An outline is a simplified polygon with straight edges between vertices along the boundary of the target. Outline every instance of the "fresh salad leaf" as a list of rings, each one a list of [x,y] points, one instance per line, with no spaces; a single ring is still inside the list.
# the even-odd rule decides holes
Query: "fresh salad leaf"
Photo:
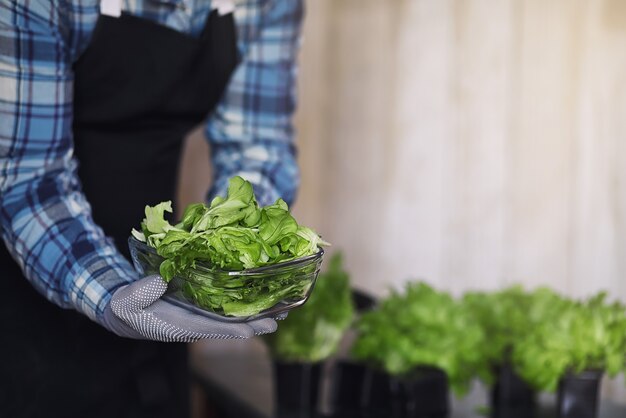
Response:
[[[561,378],[568,373],[578,373],[585,370],[603,370],[612,378],[626,369],[626,307],[618,302],[607,302],[605,293],[600,293],[584,301],[576,301],[562,298],[558,301],[553,298],[546,298],[546,303],[550,303],[549,314],[536,321],[524,339],[518,342],[513,349],[513,363],[518,373],[530,384],[538,390],[555,391]]]
[[[520,286],[515,286],[494,292],[468,292],[464,295],[463,300],[467,310],[482,328],[485,334],[489,336],[489,343],[482,347],[485,363],[476,371],[479,378],[489,385],[495,382],[497,368],[507,365],[515,366],[512,361],[511,354],[514,347],[526,338],[536,325],[551,317],[554,311],[558,310],[563,298],[553,291],[547,288],[539,288],[529,293]]]
[[[358,336],[352,348],[352,355],[355,359],[365,361],[376,367],[382,368],[391,374],[401,376],[409,373],[418,366],[435,366],[446,372],[452,389],[459,395],[466,392],[477,369],[484,363],[482,346],[489,343],[483,330],[469,313],[465,305],[445,292],[439,292],[424,283],[409,283],[404,293],[394,292],[388,297],[374,310],[364,313],[357,323]]]
[[[318,253],[322,245],[329,245],[309,228],[299,225],[290,213],[287,204],[281,199],[266,207],[259,207],[251,183],[238,176],[230,179],[226,197],[216,197],[209,206],[202,203],[191,204],[185,210],[179,223],[173,226],[165,219],[165,215],[172,212],[171,202],[163,202],[153,207],[146,206],[144,219],[141,224],[141,231],[132,230],[133,237],[153,248],[164,259],[160,264],[159,273],[168,282],[177,275],[188,279],[199,262],[213,269],[236,271],[271,265]],[[247,316],[268,308],[284,298],[300,295],[310,283],[304,279],[310,271],[275,276],[266,283],[250,285],[245,289],[224,293],[221,287],[230,284],[196,277],[193,285],[183,287],[186,296],[203,308],[238,316]]]
[[[326,271],[319,275],[314,289],[306,305],[290,313],[276,332],[264,337],[273,356],[284,361],[316,362],[326,359],[336,352],[342,337],[352,321],[354,314],[354,310],[348,273],[344,270],[341,253],[336,253],[330,260]]]
[[[153,207],[146,207],[145,213],[146,217],[143,223],[143,229],[150,233],[162,233],[167,232],[168,229],[171,229],[171,225],[164,218],[165,212],[171,213],[173,212],[172,208],[171,201],[166,201],[168,202],[163,202]]]
[[[277,244],[279,240],[286,236],[296,233],[298,229],[298,225],[294,218],[289,214],[286,203],[280,198],[275,204],[266,207],[262,209],[260,217],[259,232],[260,237],[271,246]]]

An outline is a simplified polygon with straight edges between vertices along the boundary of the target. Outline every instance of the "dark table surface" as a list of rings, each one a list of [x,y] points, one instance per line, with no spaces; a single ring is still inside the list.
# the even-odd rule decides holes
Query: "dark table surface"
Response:
[[[271,363],[265,347],[260,339],[223,341],[212,340],[192,345],[191,366],[198,381],[202,384],[211,401],[220,405],[227,415],[238,418],[270,418],[274,417],[287,418],[320,418],[324,417],[349,418],[346,414],[333,414],[327,404],[327,391],[322,389],[319,412],[314,414],[309,411],[304,412],[277,412],[274,407]],[[470,394],[462,399],[451,396],[452,411],[448,418],[474,418],[490,416],[484,412],[487,401],[486,391],[481,385],[476,384]],[[556,417],[554,395],[542,394],[539,399],[539,407],[534,413],[515,411],[508,411],[498,414],[497,418],[547,418]],[[626,418],[626,405],[603,398],[600,407],[599,418]],[[380,417],[387,418],[388,414]]]

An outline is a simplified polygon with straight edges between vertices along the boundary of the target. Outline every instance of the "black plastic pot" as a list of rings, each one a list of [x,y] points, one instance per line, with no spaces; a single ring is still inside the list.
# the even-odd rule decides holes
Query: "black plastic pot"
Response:
[[[313,415],[317,410],[321,371],[322,371],[322,363],[301,363],[273,361],[275,399],[275,404],[278,415],[287,415],[291,417],[307,417]]]
[[[330,405],[335,414],[344,415],[354,415],[360,410],[363,403],[364,382],[367,370],[365,365],[345,360],[338,360],[335,364],[332,371],[329,398]]]
[[[563,377],[559,383],[557,402],[558,418],[596,418],[598,415],[599,393],[602,375],[602,371],[596,370],[590,370],[575,374],[569,374]]]
[[[496,368],[496,381],[493,386],[491,392],[491,406],[496,411],[508,409],[525,409],[529,411],[533,410],[535,403],[535,392],[513,369],[508,363]]]
[[[375,369],[367,368],[363,379],[360,406],[361,416],[368,418],[379,418],[383,416],[391,418],[404,418],[404,401],[401,382],[399,379],[384,372]]]
[[[363,364],[346,361],[339,361],[335,365],[331,380],[330,393],[330,403],[335,415],[345,417],[357,416],[361,417],[416,418],[441,418],[447,416],[449,409],[448,383],[446,374],[439,369],[426,367],[419,368],[410,374],[400,377],[392,376],[382,371],[370,368]]]
[[[377,303],[376,299],[368,293],[364,291],[356,289],[352,289],[352,299],[357,312],[366,312],[373,309]]]
[[[404,408],[400,380],[382,371],[371,368],[364,364],[347,360],[340,360],[335,363],[331,375],[329,393],[329,404],[335,416],[347,417],[372,418],[377,417],[404,418]]]
[[[402,380],[403,391],[405,407],[405,414],[407,418],[440,418],[447,417],[450,409],[449,404],[449,388],[448,379],[446,373],[438,368],[430,367],[421,367],[412,372],[410,376],[405,376]]]

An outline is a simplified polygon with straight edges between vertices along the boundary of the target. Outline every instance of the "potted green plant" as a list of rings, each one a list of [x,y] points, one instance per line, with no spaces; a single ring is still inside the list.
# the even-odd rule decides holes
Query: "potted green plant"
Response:
[[[484,331],[468,313],[466,305],[456,300],[447,293],[437,291],[424,283],[409,283],[403,293],[394,292],[380,303],[377,308],[364,314],[357,322],[356,327],[358,334],[351,351],[353,358],[368,363],[378,383],[364,387],[363,408],[370,411],[378,409],[386,411],[394,410],[394,405],[400,404],[401,415],[412,417],[445,416],[449,409],[448,385],[459,396],[466,392],[478,366],[483,363],[481,346],[486,344]]]
[[[346,329],[350,326],[354,313],[354,309],[348,274],[343,268],[341,253],[336,253],[330,259],[326,271],[319,274],[315,287],[307,303],[302,307],[292,311],[286,319],[281,322],[277,331],[264,337],[273,360],[275,391],[275,402],[278,411],[289,411],[292,416],[295,410],[299,416],[305,416],[317,408],[322,363],[336,352]]]
[[[562,300],[543,321],[538,321],[524,340],[517,344],[513,351],[513,359],[521,376],[538,390],[558,391],[557,397],[559,416],[563,418],[592,418],[597,416],[599,389],[601,377],[604,373],[614,377],[626,368],[626,311],[623,304],[616,302],[608,303],[605,292],[599,294],[585,301]]]
[[[483,347],[485,363],[477,371],[478,377],[490,387],[490,402],[493,409],[498,413],[506,415],[507,411],[524,409],[527,414],[532,414],[535,398],[535,391],[517,372],[511,357],[512,351],[517,344],[524,339],[537,323],[544,322],[546,317],[550,317],[552,310],[557,309],[562,300],[559,295],[547,288],[540,288],[532,292],[527,292],[520,286],[513,286],[496,292],[469,292],[465,294],[463,300],[467,308],[476,319],[488,337],[489,343]]]

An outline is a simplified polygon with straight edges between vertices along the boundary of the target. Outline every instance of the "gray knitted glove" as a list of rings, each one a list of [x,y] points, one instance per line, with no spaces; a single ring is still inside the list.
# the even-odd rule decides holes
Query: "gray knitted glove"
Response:
[[[104,313],[104,326],[112,332],[123,337],[169,342],[191,342],[206,338],[225,339],[241,339],[273,332],[278,328],[275,320],[267,318],[244,323],[232,323],[219,321],[195,314],[161,299],[167,288],[166,282],[159,275],[152,275],[139,280],[116,291]]]

